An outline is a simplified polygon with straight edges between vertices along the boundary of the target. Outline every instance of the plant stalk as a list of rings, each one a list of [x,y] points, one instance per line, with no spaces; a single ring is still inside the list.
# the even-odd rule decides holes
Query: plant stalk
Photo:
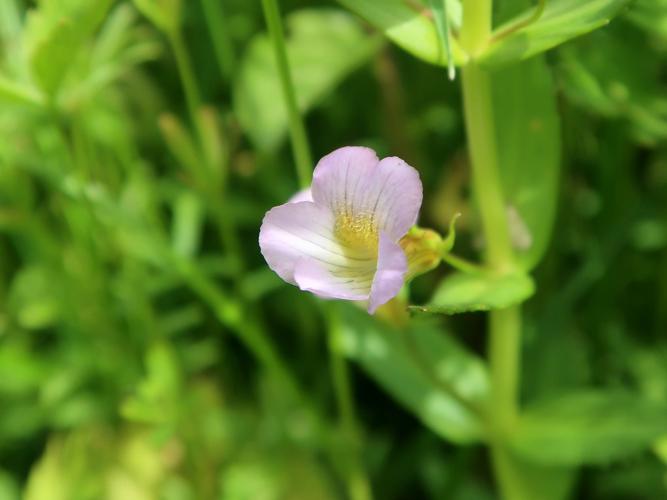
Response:
[[[472,60],[462,71],[462,78],[466,127],[474,190],[479,208],[486,245],[486,262],[492,271],[498,273],[511,272],[514,267],[514,260],[500,174],[493,108],[493,99],[490,75],[486,70],[478,66],[474,59],[488,44],[492,33],[492,0],[463,0],[464,13],[461,40],[462,46],[470,55]],[[503,497],[508,500],[517,500],[525,498],[519,468],[506,446],[505,439],[517,421],[521,336],[521,311],[518,305],[503,310],[491,311],[489,318],[489,330],[488,351],[492,388],[489,414],[494,415],[493,438],[490,444],[494,472]]]

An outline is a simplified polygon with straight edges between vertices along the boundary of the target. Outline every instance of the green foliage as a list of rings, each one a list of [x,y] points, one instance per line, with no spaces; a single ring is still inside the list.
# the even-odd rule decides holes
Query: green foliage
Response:
[[[667,4],[664,0],[606,1],[548,0],[542,17],[509,33],[538,3],[526,0],[496,0],[495,41],[482,56],[492,87],[502,186],[512,231],[517,273],[498,276],[475,264],[485,250],[474,190],[470,190],[458,83],[448,84],[440,67],[450,62],[426,0],[340,0],[352,13],[332,9],[334,3],[281,0],[297,94],[315,159],[344,144],[369,145],[382,156],[399,155],[419,170],[425,189],[419,224],[433,262],[450,262],[413,279],[396,300],[372,317],[350,304],[341,307],[345,353],[358,422],[351,432],[342,424],[329,368],[325,320],[318,300],[284,283],[266,266],[257,246],[257,232],[266,210],[287,200],[297,186],[289,148],[280,147],[288,122],[259,3],[237,0],[199,3],[170,0],[0,0],[0,485],[0,500],[155,499],[347,499],[350,457],[357,456],[369,476],[375,498],[494,499],[499,492],[487,446],[502,439],[517,499],[663,499],[666,490],[667,318],[667,133],[663,75],[667,62]],[[498,411],[492,404],[494,371],[481,358],[488,340],[484,315],[456,312],[501,309],[522,302],[524,331],[519,416],[508,429],[496,429]],[[454,63],[465,66],[469,59],[459,46],[463,3],[455,0],[446,3]],[[202,106],[188,109],[181,83],[183,58],[189,61]],[[409,302],[446,315],[407,315]],[[581,36],[618,13],[618,18],[603,29]],[[182,38],[183,53],[173,54],[175,34]],[[383,35],[405,50],[382,44]],[[458,213],[455,249],[452,215]]]
[[[380,45],[377,38],[366,34],[357,21],[340,11],[302,10],[293,14],[286,19],[288,37],[287,52],[294,83],[301,90],[298,94],[298,106],[304,113],[314,106],[344,78],[374,55]],[[278,98],[282,93],[275,60],[269,38],[260,34],[251,43],[241,64],[239,77],[236,81],[234,107],[242,127],[260,150],[274,150],[286,133],[288,122],[288,112],[283,100]]]
[[[38,85],[48,95],[53,97],[67,74],[67,69],[74,60],[83,43],[99,26],[104,19],[107,11],[112,4],[111,0],[42,0],[38,9],[30,14],[26,28],[26,37],[25,42],[29,55],[31,70]]]
[[[539,463],[551,465],[574,465],[604,463],[631,455],[645,449],[659,437],[667,434],[667,405],[646,400],[634,395],[610,391],[590,391],[572,394],[536,404],[525,410],[518,424],[511,445],[525,457]]]
[[[519,273],[500,276],[490,276],[457,272],[445,278],[436,291],[428,304],[424,306],[411,306],[412,310],[429,313],[452,314],[477,311],[487,311],[495,309],[502,309],[522,302],[531,297],[536,290],[533,281],[528,275]]]
[[[481,56],[484,64],[501,65],[523,60],[550,49],[607,24],[630,0],[548,0],[544,11],[539,19],[532,21],[531,16],[534,9],[530,9],[496,29],[495,34],[496,39]]]
[[[383,33],[391,40],[405,50],[417,57],[432,64],[447,65],[447,54],[442,44],[435,26],[426,9],[419,1],[389,0],[381,2],[374,0],[338,0],[341,4],[361,16]],[[457,1],[447,0],[449,18],[455,27],[460,26],[461,18],[461,4]],[[451,50],[456,64],[462,64],[466,62],[466,57],[456,40],[451,40]]]

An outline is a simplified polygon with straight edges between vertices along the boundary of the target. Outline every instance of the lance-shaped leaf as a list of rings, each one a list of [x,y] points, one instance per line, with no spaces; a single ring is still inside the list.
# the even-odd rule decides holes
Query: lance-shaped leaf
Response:
[[[371,377],[402,405],[411,412],[436,434],[457,443],[466,443],[478,441],[484,437],[483,423],[473,412],[442,389],[433,377],[455,389],[459,394],[481,407],[487,398],[489,387],[488,374],[482,361],[462,347],[451,337],[444,334],[437,325],[430,325],[424,321],[412,321],[405,331],[373,319],[360,310],[349,306],[343,308],[343,345],[347,356],[357,361]]]
[[[495,72],[491,74],[499,161],[504,194],[508,209],[508,218],[512,240],[517,258],[524,269],[529,270],[537,265],[545,252],[551,237],[556,213],[560,167],[561,138],[560,119],[556,105],[556,94],[551,73],[543,57],[538,57]]]
[[[607,24],[630,0],[549,0],[541,16],[535,22],[529,22],[536,8],[530,9],[494,30],[494,40],[479,58],[484,65],[501,65],[525,59],[555,47],[567,41],[592,31]]]

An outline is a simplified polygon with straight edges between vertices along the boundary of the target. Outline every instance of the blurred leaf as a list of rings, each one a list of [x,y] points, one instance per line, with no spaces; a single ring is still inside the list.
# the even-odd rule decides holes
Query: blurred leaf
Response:
[[[630,5],[626,17],[644,29],[667,40],[667,0],[634,0]]]
[[[474,275],[457,272],[445,278],[434,294],[430,302],[424,306],[410,306],[411,310],[420,312],[444,314],[452,314],[476,311],[486,311],[496,309],[502,309],[522,302],[529,298],[534,292],[534,284],[530,276],[523,274],[512,274],[498,277],[481,275]]]
[[[372,57],[381,44],[378,38],[365,34],[361,26],[349,15],[341,11],[318,9],[308,9],[292,13],[286,20],[288,34],[287,49],[293,81],[297,90],[298,107],[304,112],[316,105],[325,95],[333,90],[346,76]],[[252,41],[242,61],[239,76],[235,83],[234,106],[241,126],[259,149],[266,151],[274,149],[287,131],[288,115],[282,95],[282,90],[270,42],[264,34]]]
[[[4,500],[17,500],[21,499],[19,485],[16,479],[10,474],[4,470],[0,468],[0,498]]]
[[[376,320],[360,310],[350,306],[345,308],[343,331],[343,347],[347,356],[359,363],[381,386],[436,434],[457,443],[468,443],[478,441],[484,437],[483,423],[468,409],[438,387],[417,359],[403,336],[410,336],[435,375],[455,388],[461,395],[478,404],[483,404],[488,394],[488,376],[483,362],[468,352],[453,339],[434,326],[422,321],[413,321],[405,332]]]
[[[178,256],[191,258],[196,255],[199,248],[204,219],[204,208],[199,198],[190,192],[185,191],[178,196],[174,202],[173,211],[172,246],[173,250]]]
[[[180,26],[181,18],[182,0],[133,0],[136,8],[154,24],[157,28],[166,33],[173,33]]]
[[[667,433],[667,405],[647,400],[631,394],[619,392],[590,390],[586,392],[574,393],[532,405],[522,413],[511,441],[512,448],[528,459],[546,465],[573,465],[605,463],[632,455],[650,447],[656,439]]]
[[[27,26],[27,43],[30,56],[30,64],[35,78],[40,87],[49,95],[53,96],[58,89],[83,42],[94,32],[104,19],[113,0],[42,0],[37,10],[30,13]]]
[[[147,354],[146,361],[147,374],[143,381],[138,385],[137,394],[124,402],[121,409],[121,415],[130,420],[148,423],[161,423],[172,424],[177,417],[181,386],[181,376],[175,355],[167,343],[158,343],[151,347]]]
[[[383,33],[396,44],[413,55],[427,62],[444,66],[448,64],[446,54],[439,39],[437,29],[431,17],[431,13],[419,0],[338,0],[341,4],[362,17]],[[460,26],[461,18],[461,2],[453,0],[447,0],[447,9],[450,16],[449,20],[455,26]],[[452,39],[451,47],[455,63],[462,64],[466,62],[467,57],[456,41]]]
[[[509,449],[496,449],[494,453],[494,462],[501,461],[505,467],[509,462],[512,476],[512,480],[508,482],[512,485],[508,488],[509,498],[552,500],[567,500],[571,495],[571,491],[577,475],[576,467],[552,466],[544,466],[518,455]]]
[[[498,119],[496,132],[502,183],[506,201],[509,206],[508,215],[511,235],[518,260],[524,269],[529,270],[537,265],[545,252],[550,241],[557,207],[560,167],[560,120],[556,105],[556,93],[551,73],[543,58],[536,58],[493,73],[491,78],[494,101],[494,114]]]
[[[0,75],[0,102],[6,102],[16,104],[39,106],[43,104],[43,99],[39,92],[31,88],[27,85],[12,81]]]
[[[571,39],[587,33],[607,24],[629,0],[547,0],[545,9],[540,18],[523,26],[523,23],[530,19],[535,7],[529,10],[496,29],[494,33],[496,39],[480,57],[483,64],[494,65],[513,63],[530,57],[555,47]],[[521,26],[517,29],[512,29],[516,26]]]
[[[9,299],[19,325],[27,329],[36,329],[45,328],[54,324],[59,320],[62,312],[62,298],[66,284],[50,268],[36,265],[23,268],[13,280]],[[53,287],[54,283],[59,283],[59,288]]]

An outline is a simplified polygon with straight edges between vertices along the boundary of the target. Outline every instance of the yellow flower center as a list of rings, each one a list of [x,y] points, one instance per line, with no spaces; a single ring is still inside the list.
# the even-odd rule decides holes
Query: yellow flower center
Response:
[[[336,217],[334,233],[336,237],[343,246],[358,258],[377,258],[379,235],[377,225],[374,214],[368,214],[364,213],[356,214],[352,214],[345,212],[339,212]]]

